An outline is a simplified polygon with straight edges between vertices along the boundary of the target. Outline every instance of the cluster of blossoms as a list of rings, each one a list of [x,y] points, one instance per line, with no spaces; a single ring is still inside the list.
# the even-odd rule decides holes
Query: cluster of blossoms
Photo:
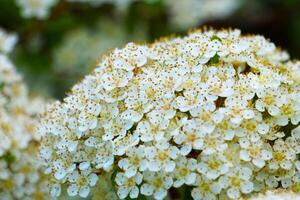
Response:
[[[40,151],[47,172],[54,180],[51,189],[53,196],[59,196],[61,185],[66,185],[68,194],[74,196],[88,197],[91,188],[97,184],[97,180],[105,174],[111,174],[119,198],[135,198],[140,195],[151,196],[158,200],[165,198],[169,190],[187,185],[191,187],[191,195],[195,200],[206,199],[234,199],[267,190],[279,188],[287,188],[300,193],[300,162],[298,158],[300,151],[300,62],[290,61],[287,53],[280,50],[262,36],[242,36],[239,30],[209,30],[192,32],[187,37],[167,39],[148,45],[127,44],[124,49],[115,49],[101,60],[93,74],[86,76],[82,82],[74,86],[71,93],[61,102],[56,102],[48,106],[38,130],[42,136],[42,145]]]
[[[0,199],[11,200],[19,199],[30,200],[36,200],[49,199],[48,192],[45,186],[46,183],[45,176],[42,170],[41,165],[37,158],[38,152],[38,142],[41,137],[38,137],[36,129],[38,122],[36,118],[37,114],[42,111],[44,102],[38,98],[29,98],[27,88],[23,83],[22,78],[15,70],[14,66],[4,52],[9,52],[13,47],[16,40],[15,36],[0,32],[0,45],[1,49],[0,58],[0,140]]]
[[[64,78],[64,85],[68,86],[73,85],[76,81],[80,80],[83,76],[90,73],[96,64],[96,60],[109,49],[120,47],[124,45],[129,41],[134,40],[142,40],[146,38],[146,32],[143,26],[139,26],[139,30],[135,30],[131,32],[126,31],[125,27],[124,27],[119,23],[114,22],[110,20],[102,19],[95,27],[88,29],[84,27],[74,30],[68,33],[64,38],[62,44],[57,47],[54,52],[53,57],[54,61],[53,63],[53,67],[58,76]]]
[[[59,0],[15,0],[17,5],[20,7],[22,16],[25,18],[30,18],[35,17],[39,19],[44,19],[48,17],[50,10],[58,1]]]

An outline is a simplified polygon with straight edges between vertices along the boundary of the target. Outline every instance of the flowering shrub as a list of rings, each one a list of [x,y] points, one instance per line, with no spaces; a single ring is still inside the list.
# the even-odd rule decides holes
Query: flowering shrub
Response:
[[[43,108],[43,101],[38,98],[29,98],[27,88],[23,82],[21,77],[15,70],[13,65],[5,54],[0,53],[0,139],[0,195],[1,199],[9,200],[16,199],[35,200],[46,199],[48,193],[45,180],[45,176],[41,169],[41,164],[37,158],[38,146],[37,142],[40,138],[37,134],[36,129],[37,123],[36,116]],[[13,47],[16,40],[16,36],[7,34],[3,32],[0,32],[0,45],[2,52],[9,52]]]
[[[93,74],[86,76],[82,82],[74,86],[71,93],[61,102],[50,104],[42,118],[39,129],[42,136],[42,144],[40,152],[47,171],[53,177],[52,195],[59,196],[61,184],[66,184],[68,195],[86,197],[99,178],[110,174],[119,198],[136,198],[140,195],[151,196],[158,200],[166,197],[168,191],[188,185],[193,199],[234,199],[273,188],[289,188],[299,193],[300,173],[300,162],[298,158],[300,151],[300,130],[299,126],[300,116],[300,61],[290,61],[287,53],[277,48],[262,36],[242,36],[239,30],[194,31],[184,38],[165,39],[150,45],[137,45],[129,42],[124,49],[115,49],[101,60]]]

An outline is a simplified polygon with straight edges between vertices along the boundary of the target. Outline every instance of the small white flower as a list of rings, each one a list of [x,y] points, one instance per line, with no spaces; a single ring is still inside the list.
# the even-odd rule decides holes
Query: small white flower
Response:
[[[151,172],[145,171],[143,174],[144,179],[145,183],[142,184],[141,189],[141,194],[148,196],[149,196],[153,195],[154,199],[159,200],[161,200],[165,198],[167,194],[167,190],[172,186],[173,182],[172,177],[169,176],[161,172]]]
[[[236,166],[238,167],[232,168],[231,168],[227,174],[219,179],[219,184],[220,184],[222,188],[226,189],[227,196],[231,199],[236,199],[240,197],[241,193],[246,194],[248,194],[253,191],[253,184],[249,179],[251,178],[252,172],[249,168]]]
[[[175,171],[173,172],[174,174],[174,187],[179,188],[177,187],[181,187],[184,184],[190,185],[194,183],[196,179],[196,173],[194,172],[196,169],[197,165],[197,161],[194,159],[186,159],[185,157],[181,156],[177,158],[176,163]]]
[[[209,155],[201,154],[200,158],[200,162],[198,163],[197,168],[198,172],[202,174],[209,179],[215,179],[219,177],[220,175],[225,174],[228,172],[232,164],[231,165],[222,154],[215,154]]]
[[[76,170],[69,175],[68,178],[71,184],[68,187],[67,191],[70,196],[74,196],[78,195],[85,198],[89,195],[91,186],[95,186],[98,179],[98,176],[90,171],[90,169],[85,170],[81,171],[80,172]]]
[[[217,194],[219,194],[220,193],[222,188],[221,187],[218,183],[206,178],[204,174],[204,176],[200,175],[198,175],[196,181],[195,187],[192,189],[191,196],[192,196],[194,200],[198,200],[207,199],[216,200],[217,198]]]
[[[148,160],[148,169],[151,171],[157,171],[162,170],[166,172],[172,172],[175,168],[175,161],[173,161],[177,158],[178,154],[178,148],[169,144],[164,142],[161,146],[160,148],[156,147],[149,147],[145,148],[145,153]]]
[[[255,142],[252,142],[245,138],[240,138],[239,142],[242,149],[240,152],[240,156],[241,160],[248,161],[252,161],[252,162],[256,167],[261,168],[265,166],[266,161],[270,160],[272,157],[272,153],[271,146],[268,144],[266,144],[259,140]]]
[[[138,173],[133,176],[129,178],[122,173],[117,173],[115,180],[118,186],[118,190],[117,193],[120,199],[124,199],[125,198],[129,195],[131,199],[137,198],[139,194],[139,189],[137,185],[141,184],[143,177],[141,173]]]
[[[126,154],[128,156],[122,159],[118,162],[118,166],[125,171],[124,174],[125,176],[129,178],[133,176],[139,171],[143,171],[147,169],[147,165],[148,163],[145,157],[144,147],[142,146],[141,146],[137,148],[132,148],[127,151]]]

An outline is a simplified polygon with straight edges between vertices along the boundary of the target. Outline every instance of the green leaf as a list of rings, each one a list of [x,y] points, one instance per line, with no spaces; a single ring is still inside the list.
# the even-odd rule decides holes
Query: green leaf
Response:
[[[220,41],[221,42],[222,41],[218,36],[214,35],[210,38],[211,41],[216,40]]]
[[[220,56],[216,53],[210,60],[209,63],[212,64],[218,64],[220,60],[219,61]]]
[[[0,159],[3,159],[4,160],[9,164],[13,163],[16,159],[16,157],[12,154],[9,152],[7,152],[7,153],[0,157]]]

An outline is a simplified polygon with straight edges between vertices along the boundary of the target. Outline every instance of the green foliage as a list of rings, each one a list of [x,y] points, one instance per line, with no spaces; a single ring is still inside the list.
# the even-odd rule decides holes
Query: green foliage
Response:
[[[8,152],[7,153],[0,157],[0,160],[5,160],[8,164],[9,165],[15,161],[16,159],[16,158],[12,153]]]

